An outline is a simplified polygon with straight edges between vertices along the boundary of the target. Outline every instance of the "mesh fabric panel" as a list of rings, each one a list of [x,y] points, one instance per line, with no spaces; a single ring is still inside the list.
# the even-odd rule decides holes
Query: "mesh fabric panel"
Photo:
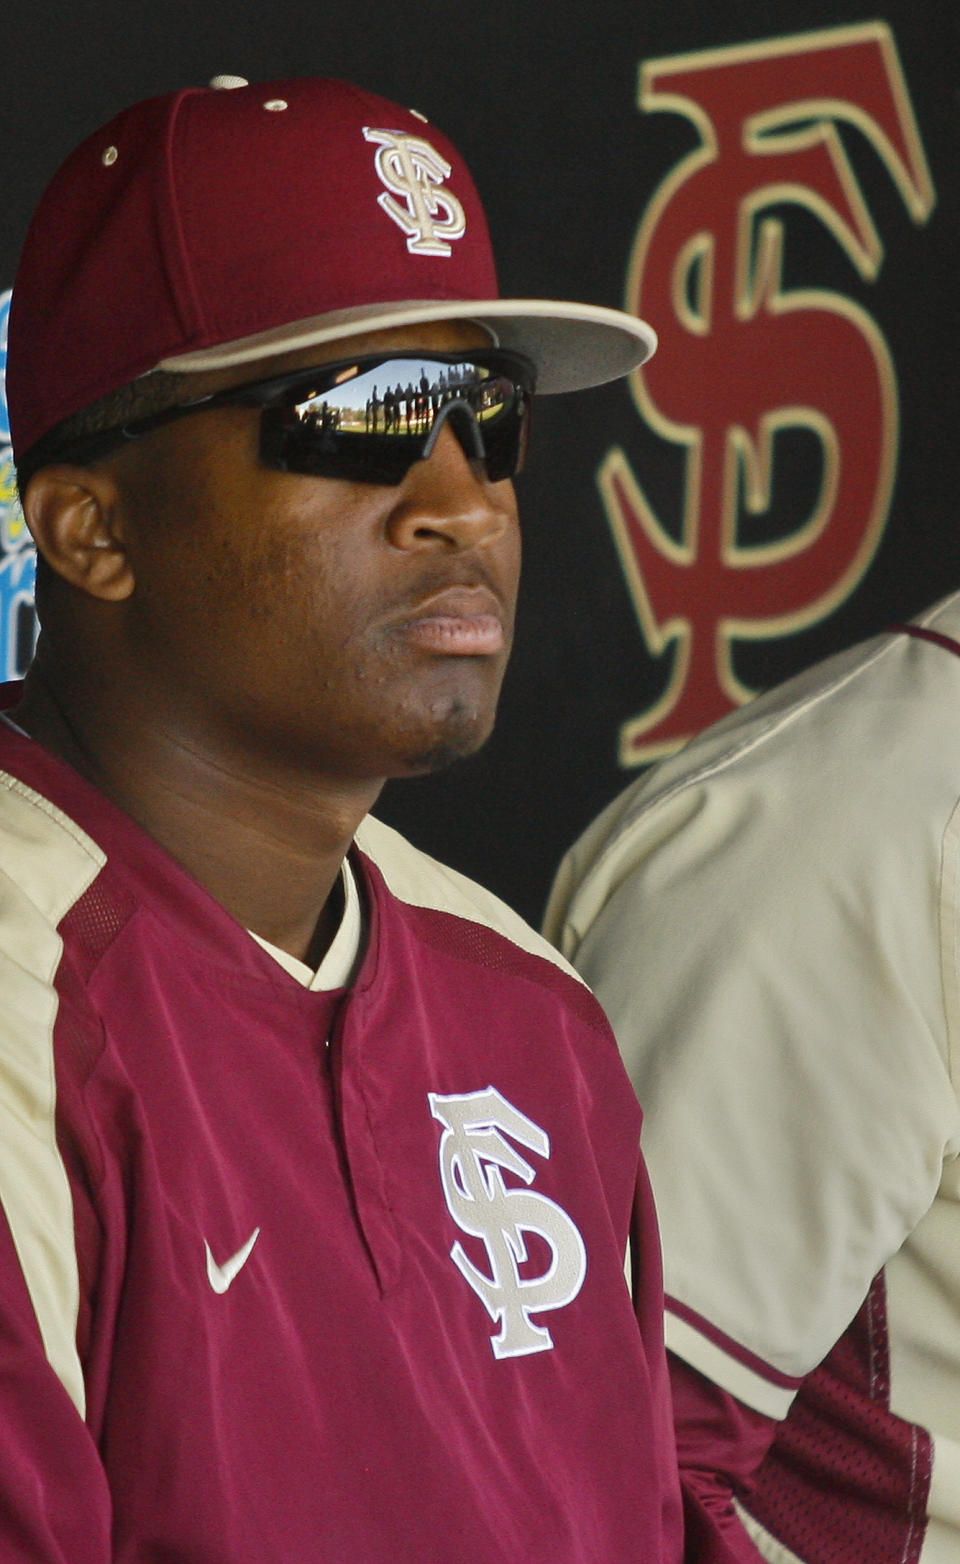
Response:
[[[922,1546],[932,1463],[932,1443],[926,1431],[893,1415],[889,1409],[890,1372],[884,1283],[881,1272],[853,1323],[824,1362],[806,1379],[751,1491],[741,1496],[746,1509],[770,1533],[808,1564],[917,1564]]]

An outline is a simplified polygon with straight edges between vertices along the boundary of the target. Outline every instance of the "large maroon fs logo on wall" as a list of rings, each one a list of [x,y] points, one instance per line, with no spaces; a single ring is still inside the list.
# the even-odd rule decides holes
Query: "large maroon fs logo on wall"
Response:
[[[784,225],[773,205],[798,203],[828,228],[864,281],[878,276],[883,247],[836,126],[849,121],[873,144],[915,222],[925,222],[934,204],[934,191],[892,35],[884,23],[868,23],[650,61],[641,67],[639,105],[646,112],[673,111],[693,121],[702,142],[661,182],[641,219],[630,264],[626,306],[656,325],[662,349],[630,382],[639,414],[655,433],[683,449],[685,473],[679,535],[659,520],[620,448],[608,452],[597,478],[645,642],[652,656],[670,656],[673,671],[664,695],[620,730],[620,763],[631,767],[669,752],[753,694],[735,676],[730,650],[735,640],[787,635],[822,618],[852,592],[876,552],[888,513],[899,443],[895,368],[879,325],[861,305],[835,291],[783,287]],[[813,434],[822,453],[819,495],[799,526],[772,541],[743,540],[743,520],[770,513],[779,434],[799,428]]]

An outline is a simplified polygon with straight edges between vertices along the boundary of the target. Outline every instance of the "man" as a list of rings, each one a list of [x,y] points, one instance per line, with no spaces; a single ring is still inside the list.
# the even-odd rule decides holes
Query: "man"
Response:
[[[7,385],[24,507],[40,551],[38,655],[23,688],[5,691],[0,816],[0,1290],[0,1558],[41,1564],[155,1560],[233,1564],[676,1561],[681,1553],[679,1499],[662,1344],[656,1227],[638,1151],[639,1115],[610,1032],[592,998],[545,943],[496,900],[367,817],[386,777],[420,774],[476,749],[489,733],[510,644],[520,550],[512,478],[522,461],[533,389],[559,391],[627,372],[654,347],[644,323],[592,306],[498,299],[482,210],[458,153],[419,116],[341,83],[307,80],[184,92],[133,107],[72,154],[37,210],[14,288]],[[389,387],[428,382],[419,420],[370,421]],[[622,1271],[631,1223],[635,1308]]]
[[[960,973],[960,756],[956,717],[960,695],[960,596],[953,595],[912,624],[848,651],[747,705],[626,791],[588,831],[563,864],[548,913],[548,929],[605,1003],[645,1108],[644,1144],[663,1232],[667,1323],[681,1469],[720,1518],[737,1558],[788,1564],[926,1564],[960,1558]]]

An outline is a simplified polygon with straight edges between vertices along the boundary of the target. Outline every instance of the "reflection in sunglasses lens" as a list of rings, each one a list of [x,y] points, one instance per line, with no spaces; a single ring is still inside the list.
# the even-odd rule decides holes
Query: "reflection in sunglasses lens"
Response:
[[[454,401],[467,404],[480,422],[488,422],[512,404],[517,392],[511,380],[471,363],[439,364],[418,364],[414,361],[395,360],[382,363],[374,369],[299,402],[295,414],[301,424],[322,433],[339,431],[393,436],[426,436],[431,432],[442,409]]]
[[[261,423],[261,459],[278,469],[308,475],[394,485],[401,482],[415,460],[429,457],[438,427],[448,420],[468,457],[481,463],[490,482],[512,477],[521,469],[527,442],[529,397],[518,369],[469,360],[433,360],[409,356],[339,367],[334,383],[320,381],[316,388],[297,386],[294,401],[279,400],[265,407]]]

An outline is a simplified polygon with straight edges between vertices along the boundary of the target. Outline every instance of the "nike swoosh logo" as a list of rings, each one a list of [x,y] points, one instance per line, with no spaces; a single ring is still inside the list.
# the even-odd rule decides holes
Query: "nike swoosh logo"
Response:
[[[211,1287],[215,1293],[222,1294],[226,1292],[248,1259],[261,1231],[258,1226],[253,1232],[244,1245],[221,1265],[215,1261],[209,1243],[205,1240],[207,1276]]]

